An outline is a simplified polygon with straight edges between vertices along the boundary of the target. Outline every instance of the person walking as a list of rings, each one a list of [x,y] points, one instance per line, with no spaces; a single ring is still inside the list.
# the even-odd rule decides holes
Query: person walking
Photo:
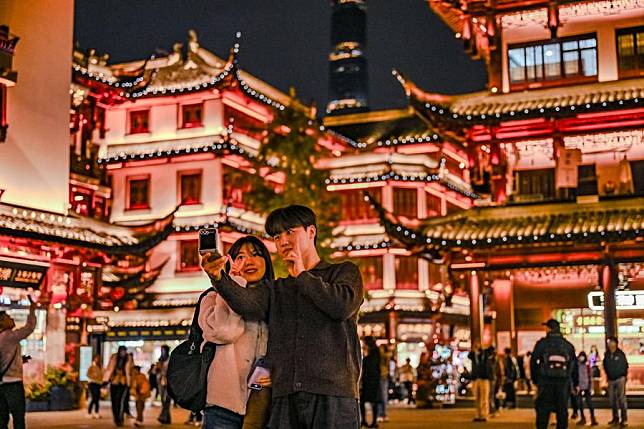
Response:
[[[578,406],[580,417],[580,419],[577,423],[578,426],[583,426],[587,423],[584,412],[584,402],[585,402],[589,410],[592,427],[593,426],[599,425],[595,417],[594,408],[592,400],[592,372],[585,352],[581,351],[578,356],[579,385],[577,390]]]
[[[26,323],[23,327],[15,329],[15,321],[6,311],[0,311],[0,429],[8,429],[10,417],[13,419],[13,429],[25,429],[25,415],[26,405],[23,378],[23,363],[20,342],[32,334],[36,325],[36,318],[35,314],[36,306],[29,295],[30,305]]]
[[[207,405],[204,411],[203,429],[264,429],[269,417],[271,394],[271,382],[269,375],[255,381],[259,384],[251,389],[248,382],[256,363],[260,363],[266,355],[269,338],[267,325],[264,321],[243,320],[217,292],[209,292],[201,300],[198,322],[202,330],[205,341],[217,344],[215,356],[208,373],[207,396]],[[237,240],[231,247],[228,254],[232,262],[230,270],[227,274],[235,283],[238,289],[251,289],[274,282],[274,273],[270,252],[261,240],[253,236],[246,236]]]
[[[362,374],[361,376],[362,386],[360,406],[362,420],[361,425],[371,428],[378,428],[377,417],[378,404],[380,400],[380,360],[381,358],[380,351],[373,337],[367,336],[365,339],[365,353],[362,362]],[[366,405],[368,402],[371,406],[372,422],[368,424],[366,418]]]
[[[574,346],[563,337],[560,330],[560,325],[558,321],[551,319],[544,323],[548,330],[547,335],[536,343],[530,362],[533,380],[537,386],[537,396],[535,403],[537,429],[547,429],[552,409],[556,412],[557,429],[568,429],[568,416],[567,409],[571,386],[576,389],[578,385],[578,376],[577,359],[575,353]]]
[[[618,425],[625,427],[628,425],[627,420],[626,384],[629,365],[625,354],[618,346],[618,341],[616,337],[609,337],[607,341],[608,349],[605,354],[603,360],[603,367],[607,377],[608,383],[608,395],[612,410],[612,420],[608,423],[611,425]],[[621,419],[618,413],[618,409],[621,413]]]
[[[151,387],[147,376],[141,372],[140,366],[133,366],[130,390],[133,398],[134,398],[137,415],[133,426],[139,427],[143,426],[144,416],[145,402],[151,395]]]
[[[273,381],[273,395],[269,428],[284,429],[295,427],[307,429],[328,428],[358,428],[360,424],[359,407],[359,380],[361,361],[361,347],[357,331],[357,317],[365,295],[359,268],[351,262],[329,263],[321,259],[317,250],[317,222],[315,214],[309,207],[292,205],[272,211],[265,222],[266,233],[273,238],[279,256],[285,261],[290,276],[251,288],[241,288],[224,270],[228,258],[208,253],[202,259],[202,267],[209,276],[214,287],[232,309],[245,320],[268,321],[270,335],[267,356]]]
[[[516,408],[517,405],[515,384],[519,377],[519,371],[517,359],[512,354],[511,348],[505,348],[504,351],[505,354],[504,359],[504,375],[503,390],[505,393],[505,397],[503,403],[503,407],[507,408],[510,403],[512,408]]]
[[[170,347],[165,344],[161,346],[161,352],[160,357],[157,363],[157,377],[161,402],[161,406],[162,408],[157,420],[161,425],[171,424],[171,398],[168,391],[168,383],[167,376],[170,352]]]
[[[100,355],[96,355],[87,371],[88,387],[89,398],[90,398],[88,409],[88,417],[100,419],[99,408],[101,393],[101,388],[103,383],[104,371],[103,369]]]
[[[400,381],[404,386],[407,393],[407,403],[408,405],[416,402],[414,397],[413,390],[413,386],[416,379],[415,371],[411,363],[411,359],[407,357],[405,364],[403,364],[399,370],[399,377]]]
[[[473,385],[472,389],[475,400],[475,422],[486,422],[488,418],[490,409],[490,390],[492,374],[494,370],[492,366],[492,362],[489,358],[488,353],[482,349],[480,343],[475,343],[468,356],[472,364],[472,368],[471,377],[473,381]]]
[[[528,351],[525,355],[523,362],[524,371],[525,375],[525,379],[526,387],[528,395],[532,395],[532,376],[531,372],[530,363],[532,352]]]
[[[104,374],[103,381],[110,384],[110,393],[112,408],[113,419],[116,426],[120,427],[124,425],[125,402],[129,396],[128,387],[130,383],[130,378],[131,370],[133,366],[133,362],[130,357],[125,346],[119,346],[117,352],[111,355],[108,365]]]
[[[378,404],[378,421],[388,421],[387,407],[389,398],[389,387],[391,378],[390,375],[390,364],[392,357],[392,353],[387,344],[380,345],[380,400]]]

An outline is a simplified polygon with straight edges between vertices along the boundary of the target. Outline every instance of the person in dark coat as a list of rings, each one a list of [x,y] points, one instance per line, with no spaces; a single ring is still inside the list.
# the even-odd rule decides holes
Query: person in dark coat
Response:
[[[368,336],[364,338],[366,351],[362,363],[362,387],[360,404],[362,420],[362,426],[366,426],[370,428],[378,428],[377,417],[377,404],[381,401],[380,388],[380,351],[373,337]],[[367,425],[366,416],[366,403],[370,403],[372,411],[372,423]]]

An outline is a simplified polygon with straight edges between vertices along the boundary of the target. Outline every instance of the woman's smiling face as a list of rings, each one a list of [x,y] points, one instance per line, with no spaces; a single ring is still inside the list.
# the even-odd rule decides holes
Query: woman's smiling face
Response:
[[[239,253],[233,261],[238,268],[241,275],[248,283],[255,283],[260,281],[264,277],[266,270],[266,263],[264,259],[251,244],[245,243],[240,249]]]

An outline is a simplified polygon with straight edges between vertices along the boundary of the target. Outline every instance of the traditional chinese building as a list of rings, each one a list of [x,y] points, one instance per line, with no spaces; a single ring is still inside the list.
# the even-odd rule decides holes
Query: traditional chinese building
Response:
[[[75,52],[73,95],[77,107],[75,117],[81,130],[86,118],[91,129],[74,139],[80,158],[84,157],[88,171],[98,172],[96,180],[110,184],[108,201],[102,205],[102,194],[86,180],[71,189],[71,205],[78,201],[95,210],[88,215],[101,216],[96,208],[109,215],[109,222],[134,228],[140,223],[151,222],[173,212],[172,234],[150,251],[146,260],[147,274],[143,278],[139,273],[127,278],[112,276],[112,271],[104,270],[104,279],[123,292],[118,306],[110,294],[98,299],[96,315],[108,322],[89,327],[106,342],[105,355],[121,344],[133,347],[137,361],[144,363],[151,361],[160,344],[184,339],[199,294],[209,287],[209,281],[199,268],[198,229],[217,226],[223,251],[241,236],[251,233],[263,236],[264,217],[247,210],[245,202],[251,192],[249,176],[257,173],[254,163],[268,124],[277,110],[303,109],[310,117],[314,112],[296,100],[242,70],[237,63],[238,44],[236,40],[228,56],[222,59],[201,46],[194,31],[190,31],[187,47],[177,42],[169,55],[121,64],[107,64],[108,57]],[[277,183],[282,179],[267,173],[267,180]],[[85,147],[84,135],[91,136]]]
[[[528,351],[543,334],[540,323],[551,317],[559,318],[576,349],[588,351],[593,344],[603,351],[605,336],[619,336],[633,368],[630,374],[632,386],[644,384],[641,348],[644,284],[643,197],[644,187],[644,110],[641,106],[644,93],[644,64],[641,60],[644,7],[636,1],[532,2],[429,1],[430,7],[451,27],[473,58],[485,60],[490,78],[487,91],[451,96],[429,92],[400,76],[411,106],[442,136],[465,147],[471,183],[479,197],[471,210],[414,223],[383,213],[385,229],[398,245],[445,260],[455,289],[469,290],[472,340],[511,347],[520,353]]]
[[[419,225],[426,219],[458,212],[470,207],[476,195],[470,186],[466,148],[458,142],[445,141],[413,105],[406,108],[326,117],[324,123],[330,133],[342,138],[351,150],[341,156],[322,161],[319,166],[328,171],[327,190],[341,195],[342,219],[335,231],[335,257],[352,257],[360,266],[368,294],[361,319],[362,334],[374,336],[398,343],[398,353],[401,360],[409,356],[415,361],[424,347],[419,345],[445,338],[466,338],[468,308],[466,295],[453,296],[446,269],[435,261],[431,254],[410,250],[392,241],[378,219],[378,214],[364,198],[366,192],[407,225]]]

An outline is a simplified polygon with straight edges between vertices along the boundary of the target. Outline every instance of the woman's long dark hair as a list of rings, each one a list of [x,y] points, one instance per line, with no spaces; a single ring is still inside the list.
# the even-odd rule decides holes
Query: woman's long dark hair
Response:
[[[231,247],[228,253],[232,259],[234,261],[240,253],[243,246],[247,244],[260,256],[265,260],[265,273],[260,282],[273,281],[275,277],[271,256],[265,244],[258,238],[249,234],[237,240]]]

